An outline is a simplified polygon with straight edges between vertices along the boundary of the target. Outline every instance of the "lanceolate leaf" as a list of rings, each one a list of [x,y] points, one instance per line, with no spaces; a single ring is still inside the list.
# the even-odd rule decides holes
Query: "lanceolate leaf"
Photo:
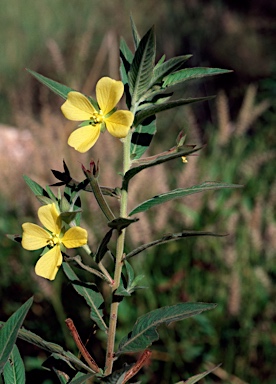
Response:
[[[25,370],[23,361],[21,357],[18,349],[16,345],[14,343],[13,349],[11,353],[7,362],[4,367],[3,373],[5,384],[24,384],[26,381],[25,374]]]
[[[45,85],[52,91],[61,97],[65,99],[67,99],[67,96],[69,92],[73,91],[73,89],[66,86],[60,83],[50,79],[36,72],[29,69],[26,70],[32,75],[39,81],[43,84]]]
[[[141,96],[145,93],[149,86],[153,71],[155,56],[155,37],[154,30],[152,27],[141,40],[138,48],[135,53],[128,75],[129,81],[130,92],[132,99],[132,105],[135,105]]]
[[[194,98],[182,99],[176,100],[160,104],[154,105],[150,107],[146,107],[140,110],[135,116],[134,122],[134,126],[137,126],[141,121],[160,112],[171,109],[176,107],[193,103],[198,102],[209,100],[215,97],[213,96],[209,96],[207,97]]]
[[[130,64],[132,63],[133,59],[134,56],[132,52],[123,38],[121,38],[120,43],[120,50],[121,52],[124,56],[127,62]]]
[[[121,61],[120,66],[120,71],[121,79],[125,87],[125,88],[127,99],[126,101],[129,108],[131,105],[129,92],[128,81],[128,73],[130,68],[130,64],[132,63],[133,58],[133,54],[129,48],[127,44],[123,38],[121,38],[120,45],[120,57]]]
[[[192,57],[192,55],[185,55],[181,56],[180,56],[172,58],[159,65],[158,65],[154,68],[153,75],[151,82],[151,85],[155,84],[159,82],[166,76],[170,74],[180,68],[188,59]]]
[[[26,183],[35,195],[36,196],[40,196],[42,195],[49,198],[49,196],[47,192],[37,183],[28,177],[29,176],[23,175],[23,177]]]
[[[91,319],[94,320],[101,330],[106,331],[107,327],[103,319],[103,312],[100,308],[104,301],[102,295],[97,291],[93,290],[94,285],[90,287],[90,286],[85,285],[79,280],[77,276],[71,268],[67,263],[63,263],[62,265],[65,273],[71,282],[75,290],[82,296],[83,296],[90,308],[91,309],[90,314]]]
[[[132,17],[130,17],[131,23],[132,32],[135,48],[137,49],[139,45],[140,41],[140,37],[138,32],[136,26]]]
[[[57,355],[55,356],[60,355],[60,358],[64,358],[69,362],[71,362],[77,366],[89,372],[92,372],[91,368],[87,366],[73,354],[69,351],[65,351],[62,347],[57,344],[43,340],[41,337],[25,329],[20,329],[18,333],[18,338],[25,341],[35,345],[51,353],[55,353]],[[4,322],[0,322],[0,329],[4,327],[5,323]]]
[[[127,190],[129,181],[132,178],[138,173],[144,169],[175,159],[184,156],[186,156],[197,151],[201,149],[200,147],[198,148],[193,148],[192,146],[192,149],[187,146],[181,146],[179,147],[175,147],[164,153],[154,156],[154,158],[150,158],[150,160],[141,161],[144,159],[140,160],[142,164],[132,168],[129,171],[128,170],[124,176],[123,183],[123,189]]]
[[[154,115],[147,119],[146,119],[139,124],[135,129],[135,130],[132,135],[131,140],[131,157],[134,159],[139,159],[144,153],[148,148],[156,131],[156,119],[155,115]]]
[[[176,198],[185,197],[185,196],[209,190],[213,190],[231,188],[241,188],[241,185],[224,183],[216,182],[204,182],[204,183],[187,188],[183,189],[182,188],[176,189],[166,193],[155,196],[139,205],[132,210],[129,214],[129,216],[145,211],[152,207],[156,205],[161,204]]]
[[[128,259],[137,255],[147,249],[154,246],[163,244],[171,241],[180,240],[187,237],[204,236],[212,236],[221,237],[226,235],[211,233],[213,232],[197,231],[183,231],[183,232],[164,235],[162,238],[146,244],[140,246],[129,253],[125,256],[125,259]]]
[[[164,81],[162,87],[163,88],[176,85],[185,81],[204,77],[210,76],[227,73],[232,72],[231,70],[220,69],[216,68],[210,68],[198,67],[196,68],[188,68],[182,69],[174,73],[168,75],[162,80]]]
[[[2,328],[0,332],[0,373],[2,372],[5,365],[6,364],[10,354],[16,341],[18,332],[33,302],[32,296],[28,301],[21,306],[6,322]]]
[[[162,324],[168,324],[199,314],[204,311],[214,308],[217,304],[195,303],[181,303],[174,305],[161,308],[152,311],[138,318],[131,332],[125,337],[121,341],[116,355],[123,353],[137,352],[147,348],[155,341],[159,339],[159,335],[156,328]]]

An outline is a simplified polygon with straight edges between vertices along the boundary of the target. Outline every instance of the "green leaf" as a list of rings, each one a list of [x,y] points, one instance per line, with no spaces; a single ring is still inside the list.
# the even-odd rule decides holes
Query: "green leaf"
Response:
[[[75,217],[83,211],[80,210],[75,210],[77,211],[69,212],[62,212],[60,215],[60,216],[62,220],[63,221],[68,224],[69,224],[74,220],[77,218]]]
[[[102,379],[102,383],[109,384],[121,384],[123,383],[126,372],[127,372],[135,365],[133,364],[129,364],[125,363],[121,369],[114,371],[113,371],[111,375],[107,376]]]
[[[103,319],[103,312],[100,308],[104,301],[104,300],[100,292],[93,290],[96,289],[96,285],[88,285],[83,283],[79,280],[77,276],[68,264],[69,263],[62,263],[63,269],[65,273],[71,282],[75,290],[82,296],[83,296],[91,310],[90,315],[91,319],[98,325],[101,330],[106,331],[107,327]]]
[[[112,236],[113,230],[114,229],[110,229],[106,234],[102,240],[98,248],[94,257],[95,262],[98,263],[100,262],[105,255],[108,250],[108,246],[107,246]]]
[[[68,382],[68,375],[65,373],[59,370],[54,367],[52,367],[53,372],[54,371],[58,378],[61,384],[67,384]]]
[[[57,200],[56,196],[55,195],[52,191],[48,185],[46,185],[46,188],[45,188],[48,195],[52,201],[52,202],[56,202]]]
[[[197,151],[202,148],[196,148],[192,147],[192,149],[185,145],[183,146],[175,147],[170,149],[170,150],[151,157],[150,158],[142,159],[137,161],[139,165],[130,169],[124,176],[123,183],[123,189],[128,189],[128,184],[131,179],[138,173],[144,169],[163,163],[183,156],[186,156]]]
[[[134,271],[130,263],[125,260],[124,259],[124,263],[127,273],[128,280],[127,282],[128,288],[130,288],[134,279],[135,275],[134,276]]]
[[[204,183],[187,188],[184,189],[180,188],[171,191],[163,194],[157,195],[134,208],[129,214],[129,216],[145,211],[154,206],[160,204],[167,202],[173,199],[187,196],[193,194],[210,190],[214,190],[230,188],[241,188],[242,185],[223,183],[217,182],[204,182]]]
[[[132,135],[131,140],[131,155],[132,159],[139,159],[144,153],[148,148],[151,143],[153,137],[156,132],[156,118],[154,114],[151,118],[146,119],[139,124],[135,129],[135,130]]]
[[[130,19],[131,21],[131,26],[132,32],[135,48],[136,49],[138,48],[140,41],[141,40],[135,24],[133,19],[131,15]]]
[[[61,384],[66,384],[68,383],[67,374],[63,372],[58,370],[55,368],[53,368],[53,370],[56,374],[57,375],[59,380]]]
[[[156,65],[153,71],[153,76],[151,81],[151,85],[153,85],[161,81],[166,76],[177,70],[179,68],[190,58],[193,56],[191,55],[184,55],[182,56],[174,57],[165,62],[161,64]]]
[[[227,235],[221,234],[216,234],[211,232],[199,231],[182,231],[184,232],[163,235],[163,237],[159,239],[146,244],[143,244],[127,254],[123,260],[128,259],[137,255],[147,249],[154,246],[163,244],[172,241],[180,240],[184,238],[198,236],[209,236],[222,237]]]
[[[21,244],[22,240],[22,236],[20,235],[8,234],[4,235],[11,240],[13,241]]]
[[[78,373],[77,376],[79,376],[70,381],[70,384],[80,384],[87,383],[87,380],[92,378],[96,375],[92,374],[88,374]],[[88,382],[90,382],[89,380]]]
[[[166,56],[164,53],[157,63],[154,68],[155,71],[159,66],[165,62]]]
[[[64,99],[67,99],[67,96],[69,92],[74,91],[74,89],[68,87],[60,83],[50,79],[36,72],[29,69],[25,69],[39,81],[43,84],[45,85],[52,91]]]
[[[155,39],[154,28],[151,28],[141,40],[133,58],[128,75],[129,82],[130,92],[132,99],[132,105],[136,104],[140,98],[147,90],[149,86],[153,71],[154,66],[155,54]]]
[[[195,98],[181,99],[172,101],[145,107],[143,109],[141,108],[139,112],[135,115],[134,124],[136,126],[142,122],[144,120],[160,112],[171,109],[176,107],[193,103],[198,102],[210,100],[214,98],[214,96],[208,96],[206,97]]]
[[[163,79],[164,81],[162,87],[162,88],[166,88],[183,82],[189,80],[201,78],[209,76],[217,75],[232,72],[231,70],[230,70],[215,68],[195,67],[197,68],[188,68],[182,69],[174,73],[168,75]]]
[[[8,360],[10,354],[11,354],[14,345],[16,341],[18,332],[33,302],[32,296],[27,302],[22,305],[5,323],[0,332],[0,373],[2,372],[4,367]]]
[[[124,284],[121,278],[119,286],[116,290],[115,293],[116,296],[129,296],[127,297],[131,296],[131,294],[124,286]]]
[[[121,38],[120,41],[120,50],[126,60],[129,64],[130,65],[132,63],[134,55],[128,46],[124,38]]]
[[[26,381],[25,374],[25,370],[23,361],[21,357],[18,349],[16,345],[14,344],[12,351],[7,362],[4,367],[3,373],[4,379],[5,384],[24,384]]]
[[[211,369],[200,374],[198,374],[189,378],[188,380],[179,382],[175,384],[192,384],[196,383],[203,378],[213,371],[219,367],[219,365]]]
[[[29,176],[23,175],[23,177],[26,183],[31,190],[35,195],[35,196],[39,196],[41,195],[49,198],[49,196],[47,192],[37,183],[28,177]]]
[[[136,352],[146,349],[155,341],[159,339],[159,335],[156,328],[162,324],[169,324],[201,313],[201,312],[215,308],[217,304],[197,303],[180,303],[175,305],[160,308],[152,311],[138,318],[131,332],[121,340],[118,350],[116,354]]]
[[[53,202],[53,200],[48,197],[42,195],[38,195],[36,196],[39,202],[43,205],[52,204]]]
[[[67,362],[70,366],[70,362],[79,367],[89,372],[93,372],[91,368],[85,364],[75,356],[71,352],[63,350],[63,348],[57,344],[43,340],[41,337],[25,329],[20,329],[18,333],[18,338],[37,346],[51,353]],[[5,323],[0,321],[0,329],[4,327]]]
[[[128,79],[128,74],[130,67],[131,64],[133,60],[133,54],[131,51],[123,38],[121,38],[120,43],[120,71],[121,79],[125,87],[126,103],[129,108],[131,107],[131,97],[129,92]]]
[[[120,231],[121,233],[122,229],[126,228],[133,223],[138,221],[139,219],[136,218],[132,219],[125,218],[121,217],[120,217],[108,222],[108,225],[110,228],[118,230],[119,233]]]

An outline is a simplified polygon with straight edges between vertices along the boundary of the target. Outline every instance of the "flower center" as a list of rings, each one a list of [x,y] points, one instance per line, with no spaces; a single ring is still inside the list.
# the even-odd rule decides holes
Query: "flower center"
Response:
[[[101,110],[98,112],[94,112],[90,118],[92,126],[93,125],[101,124],[104,120],[103,116],[103,112]]]
[[[54,247],[56,245],[61,243],[61,240],[58,234],[55,234],[53,233],[47,242],[50,247]]]

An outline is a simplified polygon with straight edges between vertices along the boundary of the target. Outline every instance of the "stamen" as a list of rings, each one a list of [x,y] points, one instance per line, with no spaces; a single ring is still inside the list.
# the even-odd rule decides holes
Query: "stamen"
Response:
[[[94,125],[101,124],[103,121],[103,115],[102,111],[97,112],[93,113],[91,117],[90,118],[91,121],[88,123]]]
[[[50,239],[47,240],[47,244],[51,247],[55,247],[54,246],[61,243],[61,238],[60,240],[59,235],[56,234],[52,234]]]

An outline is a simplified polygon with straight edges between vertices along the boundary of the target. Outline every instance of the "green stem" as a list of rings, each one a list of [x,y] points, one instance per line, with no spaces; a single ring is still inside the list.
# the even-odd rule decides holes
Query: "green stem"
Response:
[[[106,366],[105,375],[108,375],[112,373],[113,364],[114,358],[114,348],[116,331],[119,302],[115,302],[117,301],[111,303],[108,337],[107,343]],[[116,257],[114,277],[114,283],[112,287],[112,293],[114,293],[118,287],[120,283],[123,264],[124,245],[125,239],[125,228],[119,234],[117,241],[116,253]],[[130,131],[128,135],[125,139],[124,144],[124,174],[129,170],[130,166],[130,155],[131,135],[132,135]],[[120,217],[127,218],[127,205],[128,193],[126,189],[122,189],[121,198]]]

